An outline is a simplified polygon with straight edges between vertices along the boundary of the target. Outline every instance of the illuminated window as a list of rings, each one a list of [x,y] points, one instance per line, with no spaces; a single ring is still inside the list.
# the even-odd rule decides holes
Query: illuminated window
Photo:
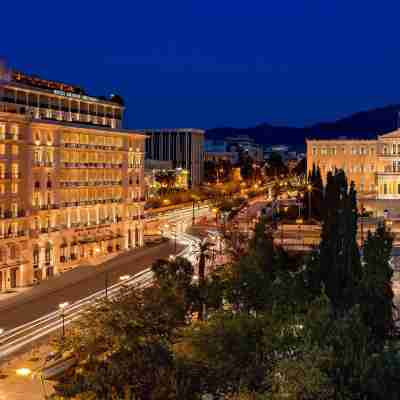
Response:
[[[4,155],[5,153],[5,144],[0,144],[0,154]]]
[[[19,130],[17,125],[12,125],[11,128],[11,133],[13,137],[14,140],[18,140],[18,132]]]
[[[6,139],[5,138],[6,127],[5,124],[0,124],[0,139],[2,140]]]
[[[12,145],[12,154],[14,155],[18,155],[18,151],[19,149],[17,145]]]
[[[12,177],[14,178],[18,178],[19,171],[19,167],[17,163],[13,163],[11,166]]]
[[[356,155],[357,153],[357,148],[356,147],[352,147],[352,155]]]
[[[14,193],[18,193],[18,183],[16,182],[12,182],[11,188],[12,192],[12,193],[16,194]]]

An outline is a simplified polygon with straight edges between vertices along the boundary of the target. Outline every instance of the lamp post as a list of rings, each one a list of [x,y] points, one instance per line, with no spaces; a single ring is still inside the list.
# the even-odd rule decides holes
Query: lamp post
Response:
[[[108,276],[108,271],[105,271],[105,296],[107,300],[108,296],[108,279],[109,281]]]
[[[64,302],[59,304],[59,309],[61,310],[62,324],[62,338],[64,341],[65,337],[65,310],[66,308],[69,304],[69,302]]]
[[[195,201],[193,198],[192,209],[192,225],[195,225]]]
[[[308,219],[311,220],[311,199],[312,185],[310,184],[307,185],[308,199]]]

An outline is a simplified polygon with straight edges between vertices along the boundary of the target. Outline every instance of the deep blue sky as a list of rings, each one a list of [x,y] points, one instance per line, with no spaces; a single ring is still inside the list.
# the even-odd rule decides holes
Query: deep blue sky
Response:
[[[119,92],[127,101],[126,125],[131,128],[156,127],[185,127],[246,126],[264,122],[301,126],[322,120],[332,120],[352,112],[390,103],[400,103],[399,79],[400,73],[400,2],[385,0],[275,0],[123,0],[105,1],[79,0],[23,0],[19,1],[2,1],[0,9],[2,38],[0,46],[0,55],[6,58],[12,67],[53,79],[79,84],[95,95]]]

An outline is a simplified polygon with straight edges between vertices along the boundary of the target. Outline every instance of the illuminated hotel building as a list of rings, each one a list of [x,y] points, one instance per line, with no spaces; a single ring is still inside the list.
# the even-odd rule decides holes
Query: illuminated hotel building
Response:
[[[73,86],[15,73],[0,71],[0,290],[32,284],[89,261],[98,262],[113,256],[122,251],[143,245],[144,165],[144,135],[134,131],[122,129],[121,124],[124,107],[119,98],[109,100],[86,96],[81,89]]]
[[[353,140],[349,139],[327,140],[317,140],[309,139],[306,141],[307,145],[307,168],[310,173],[314,164],[319,167],[325,183],[327,173],[337,168],[345,171],[349,182],[354,181],[357,190],[361,196],[374,198],[379,200],[390,199],[400,199],[400,129],[393,132],[379,136],[374,140]]]
[[[190,182],[192,187],[200,185],[203,178],[204,154],[204,131],[199,129],[181,129],[149,129],[144,131],[147,137],[145,149],[146,155],[146,159],[150,160],[165,161],[171,161],[173,169],[180,168],[189,172],[190,176]]]

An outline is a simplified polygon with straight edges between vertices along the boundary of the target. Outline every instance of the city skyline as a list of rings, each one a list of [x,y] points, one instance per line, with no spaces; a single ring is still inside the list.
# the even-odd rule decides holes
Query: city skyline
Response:
[[[398,68],[395,19],[400,6],[391,2],[379,9],[364,3],[361,9],[358,4],[339,1],[328,7],[307,1],[285,4],[264,4],[257,2],[245,9],[243,3],[222,1],[216,4],[206,1],[200,5],[192,2],[184,5],[176,3],[125,4],[111,8],[93,9],[90,4],[70,4],[59,17],[52,16],[53,9],[48,2],[24,5],[24,30],[13,30],[12,18],[4,20],[6,30],[14,32],[2,46],[1,55],[7,59],[12,67],[37,74],[48,79],[58,79],[87,88],[90,94],[104,94],[104,88],[119,92],[127,101],[126,127],[135,128],[185,127],[208,128],[219,126],[244,127],[266,122],[276,125],[304,126],[321,121],[331,121],[354,112],[398,102],[397,72]],[[16,5],[9,3],[2,6],[5,16],[17,13]],[[76,23],[81,29],[69,29]],[[25,34],[29,30],[29,40]]]

